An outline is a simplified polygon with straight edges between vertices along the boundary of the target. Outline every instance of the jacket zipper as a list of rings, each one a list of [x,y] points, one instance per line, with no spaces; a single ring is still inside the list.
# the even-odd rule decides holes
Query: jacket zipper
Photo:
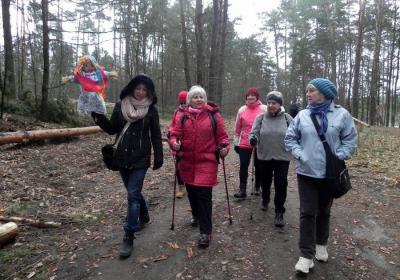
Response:
[[[144,117],[142,120],[142,126],[140,136],[139,149],[141,149],[142,145],[142,138],[144,126]]]

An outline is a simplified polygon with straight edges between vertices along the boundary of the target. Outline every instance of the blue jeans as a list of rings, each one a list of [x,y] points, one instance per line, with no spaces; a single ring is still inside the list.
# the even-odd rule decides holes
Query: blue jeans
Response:
[[[142,217],[148,215],[148,210],[146,202],[141,192],[143,185],[145,175],[147,171],[147,167],[146,169],[121,169],[120,174],[127,192],[127,196],[128,204],[124,227],[124,231],[138,231],[140,227],[139,222],[139,217]]]

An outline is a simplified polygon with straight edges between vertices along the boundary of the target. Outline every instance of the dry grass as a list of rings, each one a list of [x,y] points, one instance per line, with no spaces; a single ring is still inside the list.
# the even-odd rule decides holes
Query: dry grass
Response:
[[[400,181],[400,163],[399,159],[400,151],[400,129],[394,128],[371,127],[369,128],[365,127],[363,128],[359,128],[359,146],[356,154],[351,161],[351,165],[355,167],[358,166],[367,168],[371,172],[377,174],[385,175],[388,179],[393,180],[393,183],[398,185]]]

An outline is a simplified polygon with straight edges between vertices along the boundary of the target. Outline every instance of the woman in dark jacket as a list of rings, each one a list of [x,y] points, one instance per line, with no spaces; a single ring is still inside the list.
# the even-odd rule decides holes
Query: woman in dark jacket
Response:
[[[163,163],[162,143],[158,112],[155,106],[157,99],[154,84],[150,77],[144,74],[139,74],[133,78],[121,92],[120,97],[121,101],[117,102],[115,106],[110,120],[104,115],[92,113],[94,120],[106,133],[119,135],[128,121],[130,124],[122,136],[115,153],[115,164],[118,166],[124,185],[127,190],[128,207],[124,226],[125,234],[120,251],[120,257],[129,257],[133,248],[134,233],[140,229],[141,225],[148,223],[150,219],[146,202],[141,192],[145,175],[150,166],[151,156],[151,147],[153,147],[154,155],[154,159],[153,170],[159,169]]]

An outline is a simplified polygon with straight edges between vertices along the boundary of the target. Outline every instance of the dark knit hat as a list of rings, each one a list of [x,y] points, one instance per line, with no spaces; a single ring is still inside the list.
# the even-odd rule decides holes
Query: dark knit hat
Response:
[[[273,91],[269,92],[266,96],[266,100],[268,103],[268,100],[273,100],[277,102],[282,106],[283,102],[283,97],[281,92],[277,91]]]
[[[259,97],[260,99],[260,94],[257,88],[255,87],[252,87],[248,88],[246,92],[245,97],[246,98],[250,95],[252,95],[256,97],[258,101]]]
[[[322,78],[315,78],[308,83],[312,85],[327,99],[329,99],[331,100],[335,98],[337,94],[337,90],[336,87],[330,80]]]
[[[186,103],[186,99],[188,94],[188,92],[183,90],[184,91],[179,92],[178,97],[179,104],[184,104]]]

